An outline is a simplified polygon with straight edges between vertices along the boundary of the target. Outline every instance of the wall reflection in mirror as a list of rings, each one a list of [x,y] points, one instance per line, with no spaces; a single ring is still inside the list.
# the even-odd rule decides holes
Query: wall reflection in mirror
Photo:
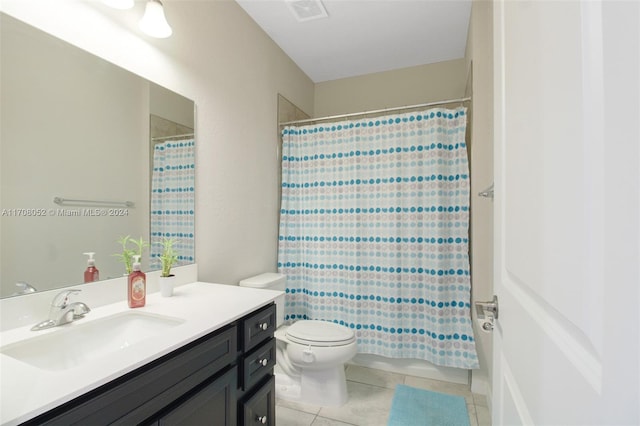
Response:
[[[143,270],[159,270],[159,263],[151,259],[157,255],[157,244],[165,236],[171,236],[179,242],[180,264],[194,263],[194,205],[195,193],[194,102],[6,15],[0,14],[1,93],[0,130],[0,209],[2,213],[0,225],[0,296],[6,297],[35,288],[39,291],[83,283],[88,258],[83,253],[94,252],[100,280],[122,276],[126,270],[114,254],[120,252],[119,238],[126,235],[156,243],[143,254]],[[56,197],[72,200],[57,204],[53,202]]]

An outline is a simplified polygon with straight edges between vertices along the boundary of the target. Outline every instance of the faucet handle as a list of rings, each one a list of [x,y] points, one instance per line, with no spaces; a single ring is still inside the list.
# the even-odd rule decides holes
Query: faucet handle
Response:
[[[53,300],[51,305],[52,307],[65,308],[69,302],[69,298],[72,294],[76,294],[80,292],[82,290],[76,289],[72,289],[70,290],[66,290],[59,293],[55,296]]]
[[[69,305],[73,307],[73,315],[74,319],[78,319],[83,317],[92,310],[84,303],[82,302],[75,302]]]

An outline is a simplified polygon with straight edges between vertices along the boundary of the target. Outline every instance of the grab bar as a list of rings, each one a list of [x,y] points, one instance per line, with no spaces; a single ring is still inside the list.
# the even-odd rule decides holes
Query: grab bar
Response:
[[[72,205],[98,205],[103,206],[124,207],[131,208],[135,207],[135,203],[131,201],[115,201],[93,200],[69,199],[58,197],[54,197],[54,203],[61,205],[69,204]]]

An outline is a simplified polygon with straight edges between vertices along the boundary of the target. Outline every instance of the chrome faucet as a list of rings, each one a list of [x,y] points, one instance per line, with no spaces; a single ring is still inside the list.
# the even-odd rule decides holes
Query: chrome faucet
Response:
[[[22,282],[16,282],[17,291],[14,293],[10,295],[12,296],[21,295],[35,292],[38,290],[37,289],[29,284],[29,283],[20,281]]]
[[[58,326],[63,325],[84,317],[84,315],[90,312],[90,308],[85,303],[77,302],[69,303],[70,296],[78,293],[82,290],[76,289],[62,291],[57,294],[52,301],[49,314],[49,319],[41,322],[35,325],[31,328],[32,331],[36,331]]]

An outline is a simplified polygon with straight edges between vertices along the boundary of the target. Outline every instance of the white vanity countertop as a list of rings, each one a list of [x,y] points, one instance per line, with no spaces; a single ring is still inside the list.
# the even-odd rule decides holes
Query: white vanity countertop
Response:
[[[182,319],[184,322],[158,335],[152,336],[130,346],[74,368],[58,371],[40,369],[17,360],[4,354],[0,354],[0,424],[5,425],[18,424],[45,412],[152,361],[240,318],[254,310],[276,299],[282,292],[269,290],[245,288],[236,286],[198,282],[176,287],[172,298],[162,298],[159,293],[147,294],[146,307],[133,309],[137,312],[155,314]],[[5,346],[23,340],[77,326],[87,322],[129,310],[126,300],[93,309],[85,318],[63,326],[36,332],[30,331],[31,325],[1,332],[0,345]],[[48,312],[43,312],[43,320],[47,317]]]

